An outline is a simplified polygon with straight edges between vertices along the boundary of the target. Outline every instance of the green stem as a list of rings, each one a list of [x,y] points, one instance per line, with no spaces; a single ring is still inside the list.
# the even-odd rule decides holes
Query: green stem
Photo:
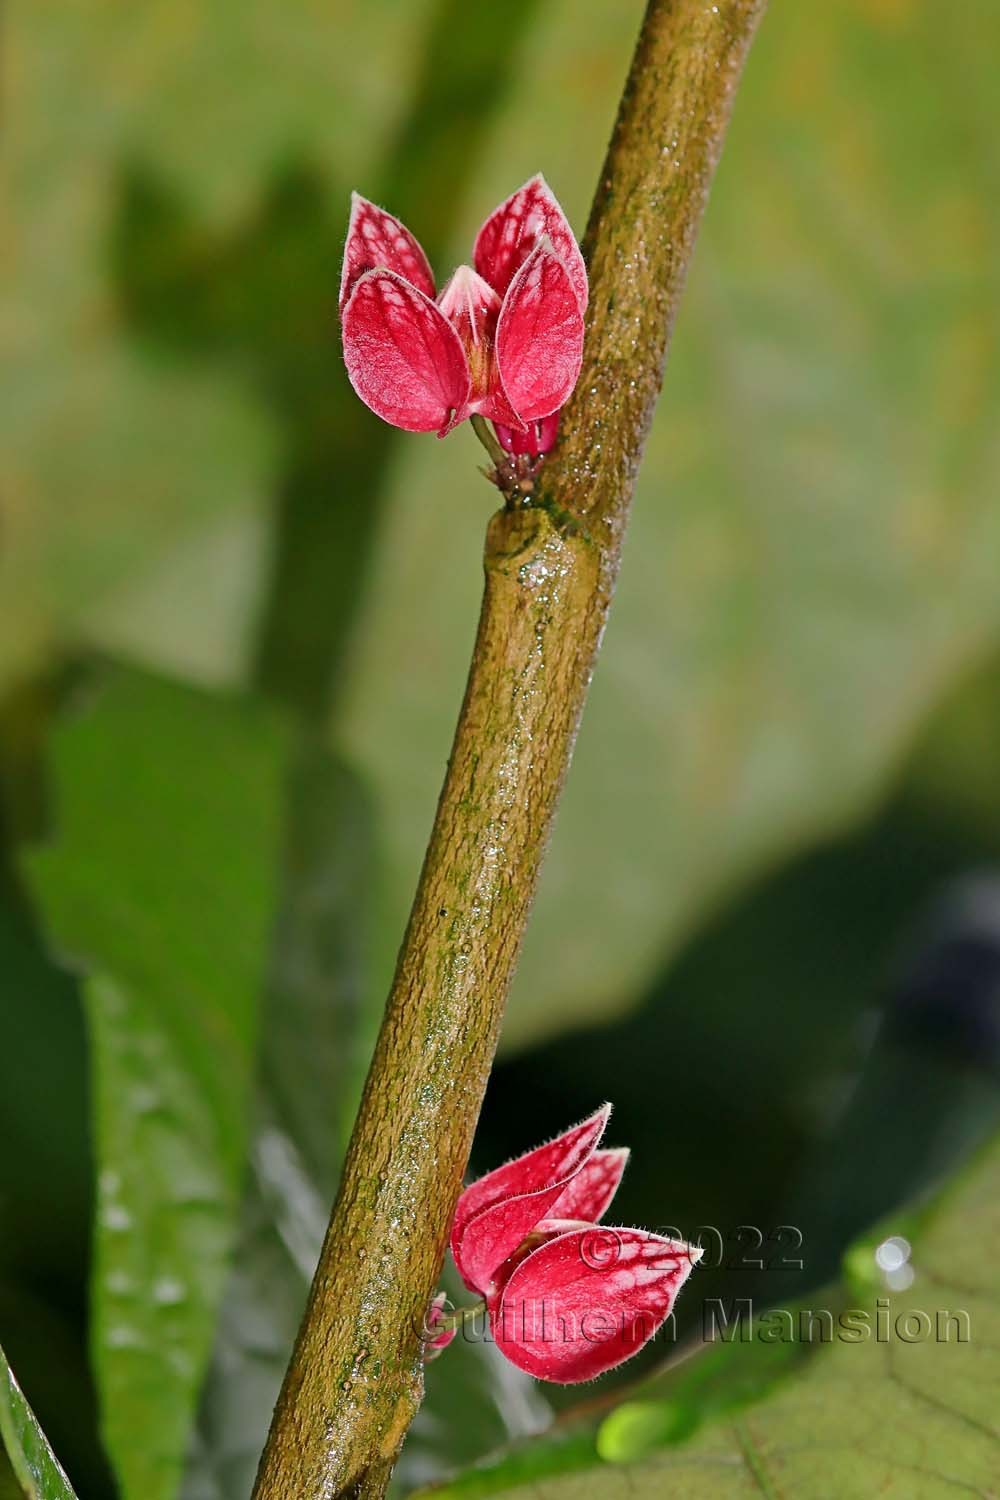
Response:
[[[479,414],[473,414],[470,420],[471,425],[476,436],[495,464],[502,469],[506,463],[508,455],[504,451],[499,442],[491,431],[489,426],[485,419]]]
[[[419,1330],[438,1275],[544,850],[607,616],[636,472],[661,381],[667,343],[740,73],[764,0],[650,0],[586,238],[592,290],[582,377],[540,481],[545,506],[502,510],[490,521],[485,550],[485,593],[467,689],[429,846],[316,1277],[260,1466],[254,1500],[320,1500],[382,1496],[403,1439],[423,1394]],[[549,511],[587,522],[557,529]]]

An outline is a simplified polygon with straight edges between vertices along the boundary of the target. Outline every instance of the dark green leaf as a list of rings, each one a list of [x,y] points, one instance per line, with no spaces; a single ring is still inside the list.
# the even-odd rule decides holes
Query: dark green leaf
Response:
[[[271,922],[284,742],[271,716],[246,701],[222,700],[133,671],[115,671],[87,708],[58,731],[53,744],[56,842],[31,856],[29,871],[56,945],[89,975],[85,984],[93,1058],[98,1200],[93,1296],[93,1340],[102,1405],[104,1437],[127,1500],[169,1500],[176,1490],[233,1237],[247,1135],[247,1113],[266,945]]]
[[[86,1084],[87,1051],[79,986],[47,956],[21,893],[0,873],[0,1161],[0,1329],[7,1354],[30,1394],[39,1419],[88,1500],[108,1495],[110,1478],[96,1435],[96,1405],[88,1358],[86,1316],[92,1224],[93,1179]]]

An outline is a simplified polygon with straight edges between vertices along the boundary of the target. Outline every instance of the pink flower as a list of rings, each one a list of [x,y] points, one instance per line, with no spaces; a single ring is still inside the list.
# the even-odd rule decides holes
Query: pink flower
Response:
[[[451,1250],[465,1285],[484,1296],[493,1336],[508,1360],[538,1378],[566,1384],[586,1380],[608,1371],[636,1353],[665,1321],[701,1250],[639,1229],[597,1227],[616,1191],[628,1158],[627,1149],[598,1150],[611,1110],[607,1104],[588,1119],[552,1141],[495,1170],[467,1188],[459,1199],[451,1232]]]
[[[543,452],[554,442],[559,410],[572,391],[580,373],[587,280],[583,259],[566,217],[541,175],[530,180],[489,216],[478,233],[473,253],[474,267],[460,265],[436,300],[433,275],[421,246],[401,221],[354,193],[340,288],[340,309],[345,362],[351,383],[362,401],[387,422],[409,431],[437,431],[440,437],[475,412],[497,424],[501,443],[510,453]]]

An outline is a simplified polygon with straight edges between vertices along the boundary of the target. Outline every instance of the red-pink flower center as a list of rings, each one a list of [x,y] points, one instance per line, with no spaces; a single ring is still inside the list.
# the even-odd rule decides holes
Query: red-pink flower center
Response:
[[[501,300],[489,284],[471,267],[464,265],[457,269],[438,298],[438,306],[456,330],[462,342],[472,379],[472,397],[475,401],[487,395],[491,386],[494,340]]]

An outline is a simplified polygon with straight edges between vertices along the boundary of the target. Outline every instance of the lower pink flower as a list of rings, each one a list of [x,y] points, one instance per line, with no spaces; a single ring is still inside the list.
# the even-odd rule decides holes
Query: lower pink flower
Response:
[[[634,1355],[666,1320],[701,1251],[686,1244],[639,1229],[598,1225],[621,1180],[629,1153],[624,1149],[598,1150],[611,1111],[607,1104],[578,1126],[473,1183],[459,1198],[451,1233],[451,1250],[465,1285],[484,1296],[495,1341],[508,1360],[538,1378],[566,1384],[591,1379]]]

